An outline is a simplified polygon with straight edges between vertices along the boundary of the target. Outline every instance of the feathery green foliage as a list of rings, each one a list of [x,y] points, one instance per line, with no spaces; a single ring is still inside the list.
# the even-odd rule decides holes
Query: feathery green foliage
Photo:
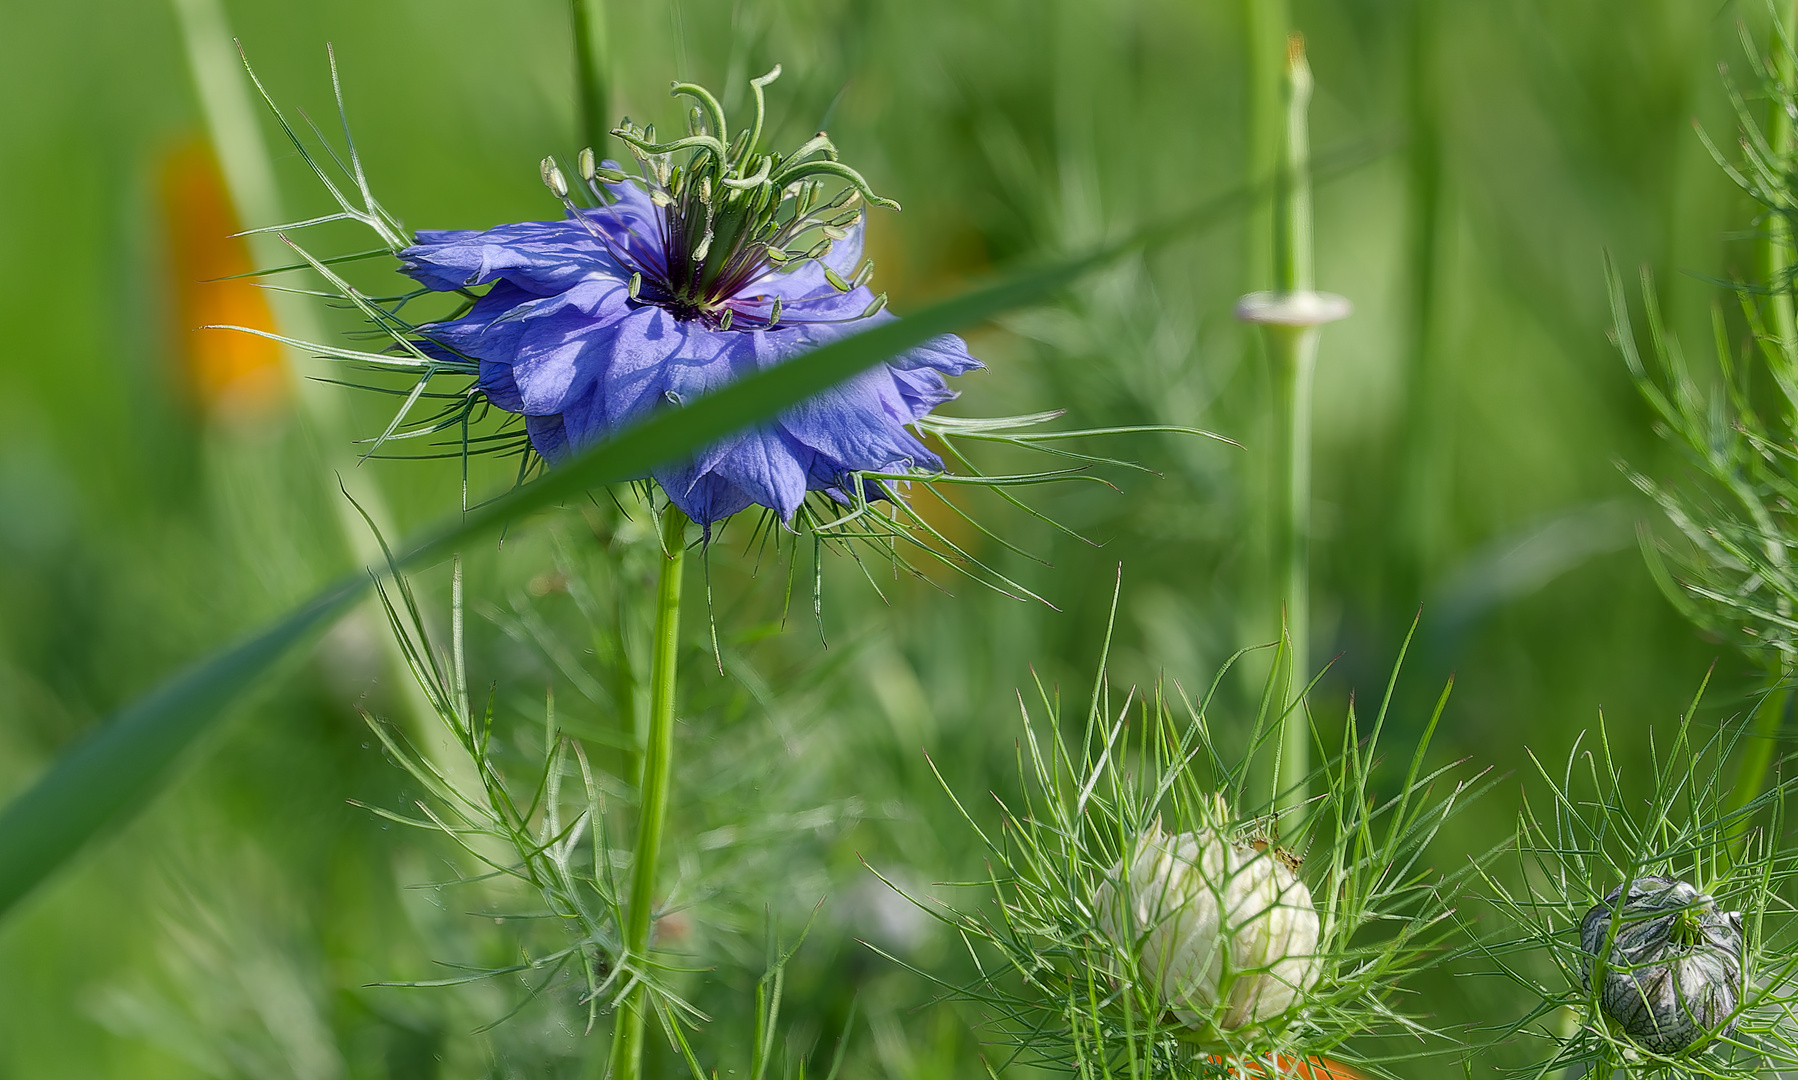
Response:
[[[1265,786],[1263,755],[1279,755],[1282,703],[1294,699],[1269,679],[1247,748],[1236,754],[1223,747],[1214,705],[1217,689],[1246,650],[1221,669],[1203,697],[1189,700],[1176,684],[1171,701],[1162,687],[1117,702],[1102,670],[1078,737],[1065,738],[1060,701],[1039,682],[1043,718],[1024,713],[1019,749],[1024,792],[1015,802],[1002,799],[997,831],[955,800],[986,849],[990,880],[966,883],[984,902],[943,907],[917,900],[963,939],[980,970],[973,982],[943,985],[952,996],[969,999],[1014,1059],[1045,1064],[1081,1077],[1235,1076],[1255,1062],[1268,1076],[1292,1072],[1292,1062],[1329,1056],[1378,1073],[1388,1061],[1420,1052],[1416,1044],[1396,1053],[1380,1041],[1395,1035],[1422,1037],[1424,1052],[1445,1052],[1453,1045],[1407,1009],[1404,983],[1443,955],[1457,890],[1473,866],[1438,872],[1430,849],[1446,822],[1483,788],[1478,775],[1457,779],[1458,765],[1425,768],[1429,740],[1449,696],[1446,688],[1395,789],[1373,782],[1391,689],[1364,738],[1350,710],[1341,745],[1304,779],[1319,794],[1290,808],[1253,792]],[[1322,927],[1311,962],[1316,980],[1283,1016],[1234,1029],[1184,1025],[1161,1003],[1156,972],[1105,928],[1100,892],[1125,886],[1137,839],[1156,827],[1169,833],[1225,828],[1232,842],[1290,862],[1315,898]],[[1228,918],[1241,917],[1225,899],[1230,882],[1210,881]]]
[[[1798,859],[1786,841],[1786,809],[1796,781],[1785,778],[1743,804],[1735,796],[1728,760],[1744,733],[1740,725],[1706,734],[1695,721],[1699,700],[1694,699],[1666,743],[1653,743],[1649,775],[1630,777],[1618,753],[1616,725],[1601,722],[1588,747],[1582,739],[1561,768],[1535,761],[1541,794],[1523,805],[1512,865],[1485,877],[1490,901],[1505,922],[1478,949],[1497,975],[1515,982],[1538,1002],[1514,1023],[1494,1030],[1536,1049],[1537,1064],[1506,1071],[1506,1076],[1542,1076],[1562,1069],[1740,1080],[1798,1064],[1798,992],[1791,979],[1798,971],[1798,915],[1789,899]],[[1734,1034],[1703,1040],[1677,1056],[1653,1053],[1622,1032],[1601,1007],[1601,979],[1592,977],[1596,960],[1580,944],[1580,921],[1615,889],[1651,875],[1685,881],[1713,900],[1717,911],[1742,913],[1746,988],[1736,1012],[1725,1018]],[[1607,929],[1606,951],[1626,924]],[[1766,825],[1749,827],[1763,813]]]

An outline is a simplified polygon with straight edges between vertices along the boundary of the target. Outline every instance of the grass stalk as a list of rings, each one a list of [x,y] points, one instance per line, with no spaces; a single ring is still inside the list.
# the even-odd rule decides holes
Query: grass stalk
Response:
[[[679,631],[681,582],[688,517],[671,503],[664,510],[661,529],[662,559],[658,575],[651,675],[651,700],[640,787],[638,834],[633,856],[626,928],[625,953],[628,962],[646,966],[652,926],[657,872],[665,825],[671,774]],[[642,1074],[642,1053],[648,1005],[645,983],[640,979],[621,1004],[614,1033],[610,1074],[616,1080],[637,1080]]]
[[[1727,803],[1726,819],[1745,809],[1767,790],[1780,732],[1790,705],[1791,686],[1783,682],[1763,697],[1753,717],[1750,735],[1746,740],[1738,777]],[[1749,820],[1743,816],[1732,827],[1732,846],[1739,854],[1748,834]]]
[[[571,33],[574,52],[578,114],[583,145],[590,147],[598,158],[605,158],[611,120],[609,44],[603,0],[569,0]]]
[[[1778,344],[1774,354],[1786,369],[1779,377],[1787,386],[1798,371],[1798,320],[1794,311],[1793,275],[1795,261],[1791,206],[1777,206],[1768,211],[1768,226],[1757,243],[1758,270],[1769,292],[1766,308],[1767,328]],[[1781,649],[1772,677],[1776,685],[1763,699],[1755,715],[1730,803],[1732,811],[1746,807],[1767,788],[1787,708],[1793,664],[1791,650]],[[1770,74],[1778,90],[1769,96],[1765,138],[1775,160],[1789,174],[1798,140],[1786,95],[1798,79],[1795,69],[1794,33],[1798,28],[1798,0],[1782,0],[1773,6],[1774,23],[1769,32]],[[1770,533],[1764,540],[1769,564],[1783,569],[1789,561],[1783,538]],[[1790,617],[1790,601],[1780,598],[1777,613]],[[1736,826],[1739,834],[1746,830],[1745,820]]]
[[[1408,44],[1407,97],[1408,247],[1409,305],[1406,349],[1405,418],[1402,439],[1402,485],[1399,492],[1403,547],[1398,553],[1398,579],[1407,589],[1400,602],[1415,604],[1443,550],[1445,456],[1442,451],[1446,429],[1441,416],[1442,371],[1434,356],[1441,262],[1442,178],[1440,87],[1436,69],[1438,0],[1413,0]]]
[[[241,228],[256,228],[285,220],[272,157],[256,118],[258,109],[247,88],[245,74],[221,0],[171,0],[212,148]],[[283,348],[286,369],[299,410],[305,445],[316,462],[344,547],[358,566],[382,566],[386,560],[378,534],[396,535],[397,527],[372,470],[359,468],[343,388],[327,382],[323,362],[295,348]],[[407,662],[388,634],[380,634],[384,662],[411,723],[412,732],[436,763],[468,791],[478,787],[460,752],[410,675]],[[309,298],[293,290],[269,289],[265,294],[281,335],[296,341],[324,341],[327,336]],[[277,233],[259,232],[246,236],[256,266],[270,267],[292,263],[294,253]],[[386,619],[376,610],[369,615],[377,625]]]
[[[1285,632],[1291,643],[1286,656],[1289,693],[1301,695],[1308,680],[1312,393],[1319,327],[1271,321],[1262,323],[1274,391],[1275,445],[1273,546],[1276,586],[1283,601]],[[1276,172],[1273,226],[1273,272],[1276,297],[1295,297],[1312,292],[1313,282],[1311,199],[1308,170],[1308,108],[1312,83],[1301,36],[1294,34],[1288,40],[1284,100],[1284,143]],[[1302,701],[1289,699],[1284,717],[1274,790],[1282,809],[1304,802],[1303,780],[1309,772],[1309,722]]]
[[[1769,289],[1768,327],[1777,338],[1788,371],[1798,367],[1798,322],[1795,318],[1793,288],[1794,247],[1791,208],[1777,207],[1768,214],[1768,227],[1760,237],[1758,256],[1760,274]],[[1798,25],[1798,0],[1783,0],[1774,7],[1775,24],[1769,34],[1770,74],[1778,87],[1791,88],[1795,80],[1793,34]],[[1794,147],[1794,122],[1786,107],[1785,94],[1775,92],[1767,105],[1766,140],[1776,159],[1789,165]]]
[[[1288,0],[1243,0],[1248,64],[1248,183],[1259,190],[1276,173],[1283,141],[1284,116],[1283,89],[1285,55],[1289,26]],[[1247,281],[1265,281],[1268,272],[1267,249],[1263,239],[1271,226],[1272,208],[1271,196],[1259,196],[1248,219],[1250,241],[1246,257]]]

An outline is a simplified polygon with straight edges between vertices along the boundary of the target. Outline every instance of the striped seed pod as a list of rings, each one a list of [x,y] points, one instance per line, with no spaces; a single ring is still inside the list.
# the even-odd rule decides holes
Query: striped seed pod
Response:
[[[1734,1014],[1745,989],[1745,955],[1741,912],[1719,912],[1711,898],[1684,881],[1647,875],[1629,883],[1627,900],[1622,885],[1584,915],[1581,925],[1581,945],[1588,958],[1585,981],[1589,989],[1598,957],[1604,956],[1599,1002],[1604,1012],[1631,1040],[1650,1052],[1672,1055],[1707,1045],[1713,1037],[1726,1037],[1734,1030]],[[1611,933],[1615,910],[1617,930],[1607,953],[1604,946]]]

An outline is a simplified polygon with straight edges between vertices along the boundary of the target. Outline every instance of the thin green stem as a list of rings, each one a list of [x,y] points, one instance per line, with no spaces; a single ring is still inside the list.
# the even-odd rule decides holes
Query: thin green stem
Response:
[[[1284,60],[1289,27],[1288,0],[1243,0],[1248,66],[1248,104],[1249,166],[1247,182],[1259,190],[1277,170],[1283,138],[1282,86],[1284,79]],[[1263,239],[1271,223],[1273,200],[1259,195],[1249,216],[1249,249],[1247,253],[1247,280],[1258,286],[1268,273],[1267,250]]]
[[[1757,248],[1759,272],[1768,289],[1767,323],[1778,344],[1785,371],[1776,375],[1776,382],[1787,385],[1798,370],[1798,323],[1794,311],[1793,276],[1795,254],[1790,206],[1776,206],[1769,212],[1768,227]],[[1774,7],[1775,24],[1769,32],[1770,73],[1776,85],[1769,95],[1766,137],[1782,176],[1789,174],[1798,140],[1788,105],[1795,78],[1793,35],[1798,26],[1798,0],[1787,0]],[[1782,649],[1778,669],[1772,674],[1776,687],[1760,703],[1728,809],[1740,811],[1761,794],[1767,785],[1790,692],[1785,684],[1792,674],[1792,657]],[[1764,552],[1771,565],[1782,569],[1788,562],[1785,544],[1775,529],[1767,528]],[[1747,819],[1738,823],[1732,838],[1738,846],[1746,836]],[[1782,598],[1777,603],[1780,615],[1790,615],[1790,602]]]
[[[1310,770],[1309,722],[1301,694],[1309,679],[1309,610],[1312,386],[1319,331],[1316,326],[1264,325],[1275,396],[1276,448],[1274,553],[1277,585],[1284,603],[1284,625],[1289,639],[1287,712],[1282,722],[1279,765],[1272,789],[1281,810],[1303,804],[1305,797],[1303,782]],[[1308,160],[1308,107],[1312,83],[1301,36],[1289,37],[1283,91],[1285,108],[1283,149],[1276,172],[1273,242],[1275,292],[1284,295],[1307,292],[1313,288],[1312,215]]]
[[[1401,445],[1402,484],[1399,490],[1399,542],[1394,549],[1404,605],[1415,604],[1430,569],[1443,550],[1443,494],[1446,482],[1444,441],[1447,431],[1438,407],[1446,373],[1435,357],[1438,274],[1441,267],[1441,228],[1443,204],[1441,90],[1437,69],[1437,0],[1412,0],[1407,80],[1408,136],[1406,153],[1408,176],[1409,339],[1406,347],[1405,416]]]
[[[262,135],[255,103],[222,0],[171,0],[210,141],[241,227],[262,228],[288,219],[281,202],[274,159]],[[358,566],[383,566],[386,559],[379,537],[395,535],[397,527],[374,470],[359,468],[345,391],[323,376],[336,374],[305,349],[283,349],[285,365],[303,421],[305,452],[312,458],[346,550]],[[463,792],[479,791],[479,779],[411,674],[406,658],[391,635],[380,633],[382,659],[394,677],[414,735],[436,766]],[[286,339],[315,342],[328,339],[308,297],[292,290],[265,290],[278,329]],[[275,233],[261,232],[244,237],[256,266],[278,267],[291,261],[294,252]],[[379,626],[386,618],[371,601],[366,616]]]
[[[609,46],[603,0],[569,0],[571,29],[575,59],[579,118],[584,145],[591,147],[597,157],[605,157],[611,121],[609,90]]]
[[[1726,818],[1740,813],[1767,789],[1780,733],[1791,698],[1791,686],[1782,684],[1764,696],[1753,718],[1736,783],[1728,799],[1725,814]],[[1731,849],[1739,857],[1748,833],[1749,819],[1745,816],[1736,821],[1731,830]]]
[[[688,517],[671,503],[663,512],[661,533],[662,559],[658,578],[651,675],[651,698],[639,800],[638,834],[633,857],[630,893],[626,912],[625,955],[632,964],[646,966],[652,926],[657,872],[665,825],[671,774],[678,649],[681,582]],[[644,985],[640,980],[620,1005],[614,1035],[610,1073],[614,1080],[637,1080],[642,1074],[642,1054],[648,1004]]]
[[[1283,600],[1285,633],[1289,640],[1287,714],[1282,723],[1279,768],[1274,787],[1281,809],[1301,804],[1306,796],[1301,783],[1309,771],[1309,725],[1301,695],[1310,677],[1309,648],[1309,604],[1311,465],[1311,399],[1318,335],[1317,327],[1264,327],[1274,377],[1276,418],[1277,490],[1271,493],[1275,506],[1274,555],[1279,576],[1275,583]]]
[[[1305,55],[1303,37],[1295,32],[1288,37],[1282,95],[1284,132],[1281,152],[1274,178],[1273,271],[1276,291],[1284,295],[1313,289],[1312,205],[1309,169],[1308,111],[1313,82]]]
[[[1769,327],[1778,340],[1789,374],[1798,368],[1798,323],[1795,319],[1792,274],[1795,255],[1790,207],[1779,206],[1770,211],[1767,229],[1759,244],[1759,272],[1770,291],[1768,318]],[[1776,24],[1769,34],[1770,73],[1778,89],[1769,96],[1766,139],[1784,175],[1790,165],[1795,144],[1793,119],[1787,109],[1788,94],[1795,83],[1793,33],[1798,24],[1798,0],[1790,0],[1775,7]]]

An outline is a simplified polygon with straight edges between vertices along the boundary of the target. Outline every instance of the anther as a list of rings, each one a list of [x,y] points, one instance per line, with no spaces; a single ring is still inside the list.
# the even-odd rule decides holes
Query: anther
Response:
[[[540,164],[540,173],[543,182],[558,199],[567,199],[569,191],[569,187],[565,177],[553,157],[545,157]]]
[[[768,319],[768,327],[772,330],[780,321],[782,310],[782,303],[781,298],[777,296],[773,301],[770,313]]]
[[[633,272],[629,280],[627,289],[628,295],[632,300],[638,299],[641,290],[642,280],[642,276],[640,272]]]
[[[733,309],[726,307],[723,311],[719,324],[721,330],[729,331],[731,327],[733,319]]]
[[[577,156],[577,169],[583,181],[591,184],[597,176],[597,163],[594,151],[591,147],[584,147]]]
[[[839,292],[849,292],[854,287],[847,282],[835,271],[826,265],[822,270],[828,282]]]
[[[884,309],[887,303],[887,294],[883,292],[877,295],[864,311],[859,318],[869,318]]]

